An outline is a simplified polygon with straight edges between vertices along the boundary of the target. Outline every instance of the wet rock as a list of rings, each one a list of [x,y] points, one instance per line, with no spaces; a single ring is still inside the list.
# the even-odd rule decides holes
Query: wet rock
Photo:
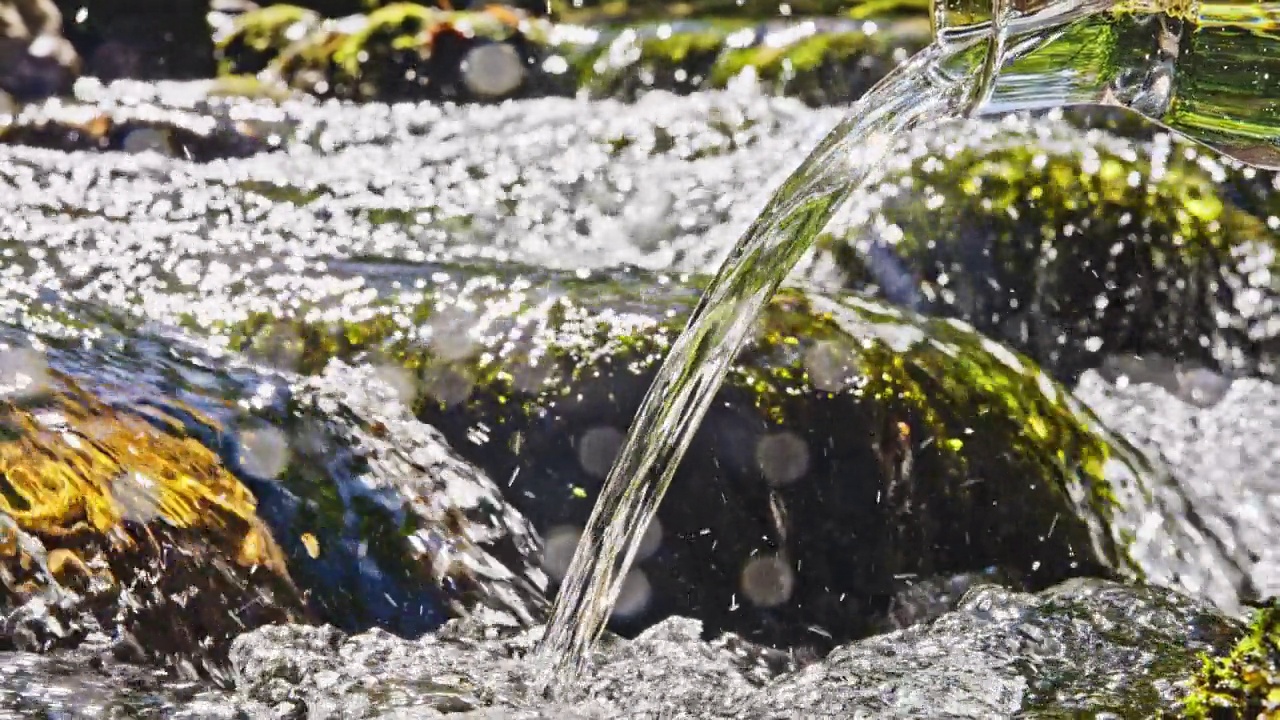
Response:
[[[545,614],[546,577],[537,565],[542,552],[538,537],[493,482],[451,451],[438,431],[413,418],[383,369],[330,367],[324,376],[293,386],[289,402],[275,413],[263,413],[245,425],[226,451],[237,459],[238,470],[256,477],[251,483],[264,497],[264,515],[288,550],[293,571],[324,619],[349,630],[375,626],[413,637],[434,629],[449,618],[484,612],[515,627],[529,626]]]
[[[538,666],[526,657],[536,635],[485,634],[476,628],[448,627],[441,637],[410,643],[378,633],[344,637],[324,628],[262,628],[239,639],[231,656],[238,672],[243,709],[285,708],[293,717],[322,716],[341,707],[347,717],[432,718],[469,709],[468,717],[639,717],[670,716],[755,718],[840,716],[904,718],[941,715],[960,718],[1018,717],[1040,713],[1150,717],[1162,711],[1175,711],[1182,691],[1179,685],[1197,665],[1197,654],[1225,649],[1238,626],[1202,605],[1154,588],[1131,588],[1099,581],[1074,581],[1031,596],[989,586],[974,589],[956,610],[931,624],[843,646],[819,663],[776,677],[757,673],[769,652],[728,636],[715,644],[703,643],[697,622],[668,619],[632,641],[606,640],[593,656],[594,663],[578,683],[549,702],[538,693]]]
[[[1193,146],[1157,134],[1151,142],[1124,140],[1099,132],[1082,133],[1049,121],[1028,126],[960,124],[929,137],[919,136],[898,157],[877,189],[851,206],[807,278],[870,289],[892,301],[924,312],[959,318],[1028,354],[1060,378],[1071,382],[1085,369],[1099,367],[1105,357],[1123,354],[1162,355],[1182,363],[1232,374],[1274,375],[1277,371],[1276,251],[1280,228],[1266,198],[1280,193],[1254,171],[1223,163]],[[1247,187],[1256,195],[1252,202],[1238,202]]]
[[[1250,626],[1238,643],[1226,656],[1204,660],[1203,665],[1191,682],[1190,692],[1183,702],[1187,717],[1196,719],[1221,717],[1268,718],[1280,715],[1280,601],[1274,599],[1270,605],[1258,610]]]
[[[282,140],[272,127],[248,122],[145,107],[102,109],[89,105],[66,105],[52,103],[42,106],[30,106],[8,118],[0,117],[0,144],[21,145],[65,151],[106,151],[132,153],[148,152],[198,162],[206,162],[233,157],[245,157],[279,148]]]
[[[276,5],[225,20],[225,25],[217,36],[215,53],[218,60],[219,75],[255,74],[265,69],[270,61],[292,43],[299,41],[318,29],[323,16],[313,11],[293,5]]]
[[[80,60],[72,46],[63,38],[61,29],[62,19],[57,7],[49,0],[4,0],[0,5],[0,92],[9,93],[21,99],[41,98],[66,92],[79,72]]]
[[[448,11],[407,3],[393,3],[364,15],[332,20],[311,28],[298,40],[285,34],[273,41],[260,41],[261,47],[269,49],[274,41],[275,55],[266,73],[291,85],[319,95],[365,100],[441,99],[488,100],[507,98],[523,87],[523,75],[512,81],[510,63],[480,65],[484,53],[503,52],[513,54],[521,71],[534,62],[537,48],[544,41],[550,26],[507,7],[494,5],[478,11]],[[218,43],[225,65],[250,68],[254,62],[236,60],[237,48],[245,47],[251,34],[260,38],[281,17],[290,12],[278,6],[243,16]],[[495,43],[508,50],[480,50]],[[292,23],[285,28],[290,32],[306,27]],[[258,50],[259,59],[268,52]]]
[[[212,8],[209,0],[55,0],[63,16],[65,34],[85,61],[85,73],[106,80],[124,78],[145,79],[210,77],[214,74],[213,47],[208,17]]]
[[[818,647],[894,625],[892,608],[914,582],[996,567],[1017,586],[1042,587],[1070,576],[1100,573],[1147,574],[1234,605],[1242,561],[1185,513],[1186,500],[1167,476],[1110,434],[1029,361],[953,322],[924,320],[859,297],[780,294],[716,400],[678,474],[615,617],[615,628],[630,633],[670,614],[697,616],[712,634],[728,629],[764,643]],[[546,571],[557,581],[651,375],[697,295],[690,287],[623,274],[602,281],[527,279],[514,286],[482,275],[450,288],[438,272],[430,295],[392,295],[365,308],[371,318],[351,323],[313,309],[297,319],[261,314],[229,327],[232,348],[266,359],[283,343],[291,344],[290,362],[302,373],[318,372],[334,356],[398,369],[405,398],[465,456],[485,469],[546,538]],[[1159,522],[1159,538],[1140,528]]]
[[[289,577],[284,556],[256,512],[256,499],[208,449],[182,431],[178,421],[148,408],[107,401],[81,388],[72,378],[43,364],[41,353],[6,345],[1,351],[5,388],[0,404],[0,649],[38,650],[75,645],[95,631],[111,637],[111,651],[133,659],[153,659],[211,671],[233,635],[264,623],[293,621],[303,618],[302,600]]]

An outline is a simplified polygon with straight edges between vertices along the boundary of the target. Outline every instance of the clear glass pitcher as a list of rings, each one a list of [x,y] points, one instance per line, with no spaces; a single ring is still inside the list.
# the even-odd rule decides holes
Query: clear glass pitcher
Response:
[[[1172,130],[1254,166],[1280,169],[1280,1],[1226,2],[1207,0],[933,0],[934,33],[940,43],[973,45],[956,59],[958,72],[983,64],[987,81],[976,101],[986,112],[1084,104],[1125,106]]]

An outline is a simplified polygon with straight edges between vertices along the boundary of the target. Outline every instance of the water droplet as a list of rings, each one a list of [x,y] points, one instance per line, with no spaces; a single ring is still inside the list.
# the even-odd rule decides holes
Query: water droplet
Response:
[[[773,607],[788,601],[794,589],[795,580],[794,573],[788,562],[777,556],[757,556],[748,561],[741,574],[740,585],[745,596],[754,604],[761,607]]]
[[[238,460],[245,472],[261,478],[272,479],[277,477],[287,466],[290,454],[289,440],[282,431],[270,425],[264,425],[241,432],[239,439]]]
[[[0,349],[0,398],[20,400],[41,394],[47,390],[50,384],[46,360],[42,352],[29,348]]]
[[[653,555],[661,545],[663,534],[663,529],[658,518],[656,516],[649,524],[642,537],[638,547],[635,559],[637,562],[645,559]]]
[[[567,572],[581,535],[582,530],[578,526],[565,526],[552,527],[546,534],[543,553],[543,569],[552,579],[559,581]]]
[[[756,452],[757,464],[765,478],[771,484],[777,486],[791,483],[801,478],[807,473],[809,466],[809,450],[806,442],[793,432],[783,431],[776,433],[762,436],[757,443]]]
[[[417,396],[417,383],[412,373],[402,367],[391,365],[379,365],[374,368],[373,373],[376,378],[389,386],[401,402],[410,407]]]
[[[832,342],[816,342],[805,352],[804,363],[810,382],[815,389],[827,392],[838,392],[846,386],[851,370],[848,355]]]
[[[158,130],[147,128],[140,128],[127,133],[120,146],[124,152],[138,154],[149,152],[153,152],[166,156],[173,155],[166,134]]]
[[[462,80],[470,92],[478,96],[491,98],[504,96],[516,90],[523,82],[525,70],[523,60],[513,46],[503,43],[486,43],[475,47],[468,52],[461,65]]]
[[[592,476],[602,478],[607,476],[624,440],[623,434],[615,428],[607,426],[600,426],[588,430],[579,437],[577,447],[579,461],[583,469]]]
[[[135,472],[125,472],[115,477],[110,484],[110,493],[121,514],[123,519],[141,524],[149,523],[159,515],[159,489],[153,479],[141,473]]]
[[[618,619],[625,619],[637,616],[645,611],[648,607],[652,598],[652,587],[644,572],[638,569],[631,569],[624,578],[611,617]]]

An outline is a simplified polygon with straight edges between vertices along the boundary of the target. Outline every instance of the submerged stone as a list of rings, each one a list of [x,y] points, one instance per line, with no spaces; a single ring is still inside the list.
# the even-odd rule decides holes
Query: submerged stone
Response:
[[[271,552],[264,560],[245,554],[244,594],[259,593],[207,609],[195,602],[217,602],[218,595],[191,597],[204,586],[184,591],[189,571],[181,564],[153,591],[192,615],[169,626],[155,624],[157,609],[137,620],[136,643],[163,658],[169,633],[192,643],[217,664],[231,635],[260,623],[317,619],[354,631],[377,626],[414,637],[480,608],[519,627],[539,620],[545,607],[545,576],[537,568],[538,538],[487,477],[449,450],[439,433],[413,418],[374,369],[333,367],[322,377],[295,380],[237,365],[234,358],[211,356],[177,337],[152,336],[111,315],[67,304],[48,314],[33,304],[24,310],[23,325],[52,342],[52,349],[0,356],[0,379],[34,403],[76,377],[127,408],[117,438],[109,424],[93,421],[93,435],[68,408],[36,406],[9,431],[15,446],[0,448],[0,532],[11,524],[21,533],[0,544],[16,555],[8,571],[0,565],[0,603],[16,598],[17,609],[7,615],[0,604],[0,646],[41,649],[54,643],[26,642],[28,618],[64,596],[30,598],[26,577],[47,565],[84,579],[68,593],[97,587],[88,566],[153,573],[127,544],[115,543],[110,521],[120,514],[129,532],[143,533],[155,554],[172,553],[220,569],[241,557],[232,550]],[[60,544],[31,545],[27,537],[45,538],[32,524],[50,512],[42,503],[64,512],[69,530],[47,530]],[[173,449],[152,461],[145,429],[189,452],[205,466],[180,465]],[[296,591],[276,603],[268,602],[275,572]],[[105,467],[98,471],[58,442],[90,453],[100,447]],[[67,543],[76,553],[85,541],[98,551],[82,563],[58,548]],[[152,530],[152,525],[204,528],[209,536]],[[218,502],[243,513],[240,525],[220,518]],[[116,627],[104,619],[60,643],[73,645],[90,630]],[[47,546],[49,561],[23,559]],[[72,613],[84,603],[74,594],[65,603]],[[130,592],[118,590],[121,605],[129,602]],[[107,319],[116,329],[102,338]],[[212,583],[222,576],[206,570]]]
[[[209,162],[220,159],[245,157],[278,149],[283,141],[267,127],[248,122],[149,107],[132,110],[121,108],[103,110],[92,105],[64,105],[59,102],[30,106],[10,116],[0,115],[0,144],[21,145],[71,152],[80,151],[150,152],[197,162]]]
[[[996,573],[1017,586],[1039,588],[1075,575],[1114,574],[1177,583],[1231,606],[1236,600],[1240,562],[1185,510],[1185,498],[1166,475],[1108,432],[1030,361],[952,321],[927,320],[854,296],[825,296],[786,291],[773,300],[703,424],[647,539],[614,618],[617,629],[630,633],[672,614],[697,616],[712,634],[730,629],[766,643],[818,647],[895,625],[895,611],[910,585],[960,573]],[[367,319],[349,322],[318,307],[292,317],[260,314],[228,328],[231,347],[261,359],[283,359],[301,373],[317,373],[336,356],[388,368],[401,394],[466,457],[485,469],[546,539],[545,570],[558,581],[639,401],[696,296],[696,287],[624,273],[606,280],[476,277],[451,287],[437,274],[433,290],[373,302],[360,311]]]
[[[1109,355],[1155,354],[1233,374],[1276,375],[1280,341],[1280,268],[1276,262],[1280,225],[1280,189],[1273,176],[1216,159],[1203,150],[1156,133],[1151,140],[1125,140],[1098,131],[1084,132],[1052,122],[956,125],[928,136],[920,135],[892,162],[885,179],[849,207],[844,224],[837,223],[806,277],[816,281],[869,289],[894,302],[923,312],[959,318],[1026,353],[1062,379],[1074,380],[1083,370],[1100,366]]]
[[[112,650],[127,657],[200,664],[221,659],[232,636],[263,623],[295,621],[304,617],[302,599],[289,576],[284,556],[258,515],[255,497],[206,447],[183,432],[178,421],[152,408],[105,400],[80,387],[73,378],[31,360],[16,361],[14,353],[38,354],[6,347],[4,374],[21,388],[0,395],[0,649],[40,650],[76,645],[92,632],[112,637]]]

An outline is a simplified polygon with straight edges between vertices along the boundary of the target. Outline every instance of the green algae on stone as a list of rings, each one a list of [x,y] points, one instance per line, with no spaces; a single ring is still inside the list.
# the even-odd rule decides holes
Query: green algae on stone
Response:
[[[498,5],[475,11],[448,11],[411,3],[392,3],[365,15],[320,22],[313,13],[293,6],[275,6],[244,14],[219,39],[221,74],[261,72],[261,76],[318,95],[362,100],[429,99],[492,99],[465,78],[468,58],[490,44],[505,44],[511,51],[490,52],[490,58],[520,65],[515,77],[502,81],[493,97],[572,94],[581,90],[595,96],[631,99],[647,89],[683,93],[726,86],[748,68],[755,68],[767,91],[798,96],[813,105],[853,100],[910,53],[929,41],[928,23],[897,19],[880,26],[845,21],[788,36],[775,30],[741,48],[741,32],[754,33],[750,25],[733,17],[707,21],[695,28],[640,27],[594,32],[565,30]]]
[[[896,65],[928,41],[928,28],[899,24],[874,33],[856,32],[818,33],[784,47],[760,46],[727,51],[715,65],[711,77],[713,86],[721,87],[750,68],[765,88],[774,93],[797,97],[812,105],[830,104],[857,98]]]
[[[321,95],[361,100],[419,98],[491,99],[468,82],[463,64],[482,46],[503,43],[515,51],[516,62],[523,73],[535,46],[544,41],[544,23],[504,6],[491,6],[479,11],[448,11],[412,3],[391,3],[362,16],[327,21],[279,51],[264,72],[298,88]],[[498,95],[517,93],[524,81],[523,74],[514,86]]]
[[[1049,121],[1032,130],[966,125],[917,140],[866,198],[866,221],[833,231],[821,248],[847,286],[872,288],[894,301],[921,310],[960,318],[1032,356],[1059,377],[1070,379],[1115,353],[1152,353],[1238,372],[1276,373],[1274,314],[1280,306],[1276,285],[1277,222],[1237,206],[1228,179],[1240,172],[1180,143],[1125,141],[1099,132],[1081,133]]]
[[[754,40],[744,46],[733,36],[744,28],[735,23],[713,24],[697,29],[625,30],[597,52],[573,54],[580,85],[594,96],[632,98],[643,91],[653,89],[684,93],[702,89],[724,89],[745,72],[753,72],[767,93],[797,97],[812,106],[853,101],[897,64],[929,41],[928,24],[894,22],[877,29],[818,29],[786,39]]]
[[[292,5],[274,5],[258,10],[249,12],[236,18],[228,30],[215,40],[215,55],[218,61],[218,74],[223,75],[255,74],[261,71],[289,45],[302,39],[316,30],[322,19],[315,11]]]
[[[1258,610],[1244,635],[1228,654],[1218,657],[1204,657],[1199,671],[1191,678],[1189,692],[1181,705],[1186,718],[1196,720],[1219,718],[1244,718],[1266,720],[1280,719],[1280,600],[1272,600],[1270,604]]]
[[[1006,567],[1017,584],[1039,588],[1073,575],[1107,573],[1173,582],[1181,572],[1232,599],[1231,558],[1178,513],[1178,489],[1027,360],[953,321],[921,319],[866,299],[785,291],[770,303],[756,335],[741,353],[681,468],[659,516],[665,539],[655,553],[638,564],[653,594],[638,623],[676,613],[703,618],[710,634],[728,628],[768,642],[794,641],[796,629],[815,624],[835,638],[857,637],[880,628],[900,579]],[[262,357],[282,357],[301,372],[316,372],[338,358],[390,368],[421,419],[441,430],[462,455],[511,485],[507,497],[552,539],[584,521],[619,439],[696,297],[696,287],[654,286],[624,275],[614,278],[513,283],[483,276],[423,293],[387,298],[341,316],[317,307],[292,317],[259,315],[227,328],[233,349]],[[757,556],[794,562],[794,581],[784,602],[754,601],[741,576]],[[1135,533],[1151,513],[1169,514],[1158,544]],[[1203,553],[1217,563],[1208,569],[1185,563]]]

